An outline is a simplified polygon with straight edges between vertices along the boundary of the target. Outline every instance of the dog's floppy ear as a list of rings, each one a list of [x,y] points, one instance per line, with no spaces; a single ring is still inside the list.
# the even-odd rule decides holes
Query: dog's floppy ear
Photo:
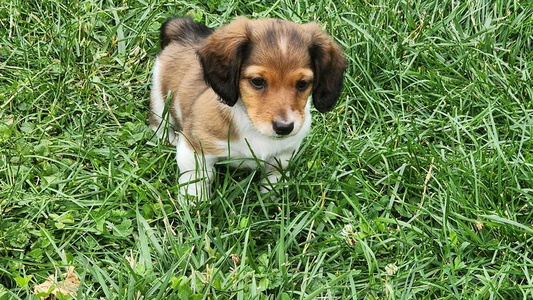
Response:
[[[311,43],[309,50],[311,58],[314,75],[313,94],[312,92],[314,105],[318,111],[323,112],[331,110],[336,103],[340,95],[342,88],[344,72],[346,68],[346,62],[341,48],[331,37],[326,34],[314,23],[307,24],[307,25],[312,34]]]
[[[249,19],[242,17],[215,31],[206,39],[197,52],[203,69],[204,78],[206,82],[218,95],[221,101],[230,106],[235,105],[239,96],[239,79],[241,66],[242,62],[246,55],[249,42],[248,25]]]

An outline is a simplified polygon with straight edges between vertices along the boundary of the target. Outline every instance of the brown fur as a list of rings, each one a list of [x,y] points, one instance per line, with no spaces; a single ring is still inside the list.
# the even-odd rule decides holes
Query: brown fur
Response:
[[[181,115],[186,116],[182,124],[178,123],[180,129],[186,136],[194,149],[199,153],[203,152],[216,154],[220,150],[211,141],[226,140],[228,135],[237,138],[235,132],[230,130],[229,115],[224,111],[225,105],[216,100],[217,97],[213,90],[208,88],[204,81],[199,62],[197,58],[195,47],[188,45],[181,45],[177,43],[170,43],[160,55],[162,91],[171,91],[173,96],[170,108],[171,117],[178,122],[179,118],[177,110],[181,110]],[[199,123],[204,125],[202,128],[194,125]]]
[[[298,120],[303,123],[305,115],[305,107],[311,91],[311,84],[303,91],[299,91],[295,88],[297,81],[304,80],[312,82],[313,78],[313,74],[310,68],[303,68],[291,70],[272,71],[276,69],[268,65],[264,66],[260,62],[256,62],[244,68],[243,76],[240,81],[240,90],[241,98],[245,105],[248,113],[253,124],[258,128],[262,124],[270,127],[273,121],[286,119],[288,111],[296,112]],[[259,77],[264,78],[268,86],[264,89],[258,90],[250,84],[250,80]]]

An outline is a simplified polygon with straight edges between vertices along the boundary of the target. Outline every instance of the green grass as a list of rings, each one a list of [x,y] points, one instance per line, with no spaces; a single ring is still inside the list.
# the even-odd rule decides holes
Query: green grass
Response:
[[[60,281],[68,266],[74,266],[80,282],[77,299],[533,299],[533,7],[530,1],[450,1],[425,0],[359,1],[176,1],[103,1],[13,0],[0,3],[0,299],[31,299],[34,287],[55,273]],[[301,22],[316,20],[344,46],[349,63],[342,98],[333,112],[321,115],[315,112],[313,130],[294,159],[286,187],[279,187],[278,200],[269,200],[258,192],[257,174],[220,166],[211,201],[192,206],[178,196],[174,149],[155,139],[146,124],[151,68],[158,49],[158,27],[168,16],[188,14],[214,28],[238,16],[275,17]]]

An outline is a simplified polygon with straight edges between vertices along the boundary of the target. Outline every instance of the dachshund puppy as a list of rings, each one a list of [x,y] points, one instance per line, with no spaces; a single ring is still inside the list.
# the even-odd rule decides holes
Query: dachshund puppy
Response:
[[[226,25],[213,30],[188,18],[173,18],[164,23],[160,31],[161,49],[154,66],[150,106],[150,125],[160,138],[164,138],[177,147],[176,157],[179,170],[180,193],[195,196],[207,196],[208,184],[213,177],[214,165],[218,160],[226,158],[242,158],[237,166],[258,167],[257,160],[263,163],[267,176],[261,181],[263,190],[280,179],[281,175],[279,169],[287,166],[289,160],[309,131],[311,122],[310,110],[311,102],[320,113],[332,110],[340,95],[346,63],[340,46],[314,23],[302,25],[277,19],[265,19],[251,20],[241,17]]]

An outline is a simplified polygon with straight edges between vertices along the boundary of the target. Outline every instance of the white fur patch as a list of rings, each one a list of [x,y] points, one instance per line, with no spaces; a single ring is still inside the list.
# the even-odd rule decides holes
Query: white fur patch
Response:
[[[288,50],[288,40],[286,36],[282,35],[279,40],[278,42],[278,46],[280,50],[283,55],[287,54]]]
[[[305,111],[305,122],[299,126],[299,130],[294,135],[280,138],[272,137],[262,134],[254,127],[245,110],[239,102],[232,108],[234,121],[236,125],[240,139],[236,141],[232,141],[228,146],[228,141],[220,141],[218,146],[226,150],[223,156],[234,158],[254,158],[271,163],[275,163],[276,159],[282,156],[291,156],[299,147],[302,141],[309,131],[311,125],[310,102],[308,101]],[[243,161],[241,166],[253,168],[258,166],[254,161]]]
[[[159,138],[166,139],[173,145],[177,145],[177,136],[174,131],[175,122],[168,112],[171,107],[166,107],[166,100],[163,96],[164,92],[162,90],[161,84],[160,65],[159,58],[157,58],[154,65],[152,79],[152,85],[150,105],[151,112],[155,120],[159,123],[149,125]],[[165,116],[165,110],[167,110],[167,114]]]

